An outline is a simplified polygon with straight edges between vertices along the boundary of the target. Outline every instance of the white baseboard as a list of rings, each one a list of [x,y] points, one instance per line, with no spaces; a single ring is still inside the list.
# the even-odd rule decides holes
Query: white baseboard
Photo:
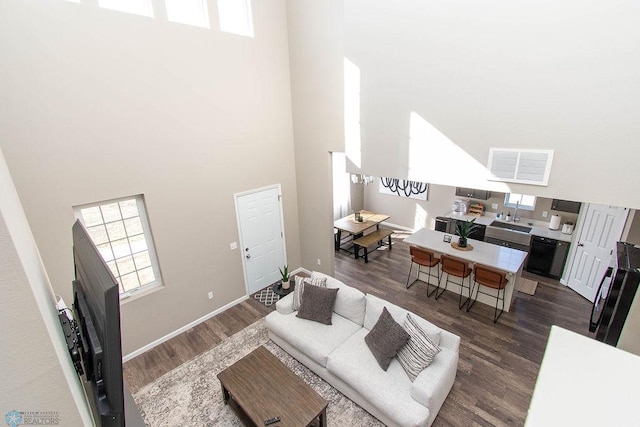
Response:
[[[234,306],[250,298],[248,294],[238,299],[229,303],[182,327],[128,354],[123,357],[123,363],[124,363],[134,358],[180,334],[186,331]],[[292,275],[302,272],[310,275],[312,273],[303,268],[298,268],[289,273]]]
[[[309,275],[312,273],[310,271],[304,268],[300,267],[290,273],[290,275],[294,275],[301,272]]]
[[[411,228],[395,224],[386,221],[380,224],[382,228],[396,229],[406,231],[413,233],[419,230],[417,229],[411,229]]]
[[[124,363],[165,342],[174,337],[190,329],[224,311],[248,299],[248,294],[242,297],[225,305],[186,325],[132,352],[123,357],[123,363]]]

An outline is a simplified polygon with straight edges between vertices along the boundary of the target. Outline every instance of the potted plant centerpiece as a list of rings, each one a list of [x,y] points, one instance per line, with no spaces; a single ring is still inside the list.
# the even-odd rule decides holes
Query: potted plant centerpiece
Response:
[[[290,285],[289,278],[288,266],[286,264],[283,268],[279,268],[282,280],[282,289],[289,289]]]
[[[471,220],[457,221],[456,226],[456,231],[459,236],[458,245],[461,248],[467,248],[467,240],[472,231],[478,227],[475,223],[475,218]]]

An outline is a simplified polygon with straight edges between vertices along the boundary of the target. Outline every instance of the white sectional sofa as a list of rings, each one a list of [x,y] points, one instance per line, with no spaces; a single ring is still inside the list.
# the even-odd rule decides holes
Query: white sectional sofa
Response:
[[[408,311],[386,301],[348,286],[336,279],[314,271],[311,277],[327,277],[327,288],[339,288],[331,317],[331,326],[297,317],[293,307],[293,294],[288,295],[276,303],[276,310],[266,317],[266,324],[271,339],[295,358],[388,426],[428,426],[432,424],[446,397],[454,384],[458,362],[460,338],[455,335],[436,326],[412,313],[420,326],[439,342],[440,351],[435,357],[431,365],[422,371],[413,382],[395,357],[386,372],[380,367],[364,340],[366,336],[376,323],[385,306],[396,322],[402,325]]]

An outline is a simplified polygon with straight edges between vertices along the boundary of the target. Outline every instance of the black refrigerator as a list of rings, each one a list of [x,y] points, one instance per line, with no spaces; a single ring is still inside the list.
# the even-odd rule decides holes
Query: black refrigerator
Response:
[[[589,330],[595,333],[595,339],[614,346],[618,344],[638,290],[640,283],[640,248],[632,244],[617,241],[615,262],[607,270],[601,281],[592,309]]]

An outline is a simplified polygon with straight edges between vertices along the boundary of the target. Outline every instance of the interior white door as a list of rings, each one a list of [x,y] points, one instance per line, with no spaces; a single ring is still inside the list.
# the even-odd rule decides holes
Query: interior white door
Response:
[[[593,302],[596,296],[599,283],[611,261],[615,247],[615,242],[620,239],[629,209],[611,206],[587,204],[585,214],[581,216],[577,238],[573,244],[577,246],[574,251],[567,285],[584,297]]]
[[[245,276],[245,282],[249,294],[254,293],[278,281],[281,277],[278,268],[285,264],[284,236],[280,198],[280,187],[272,187],[236,196],[236,204]]]

